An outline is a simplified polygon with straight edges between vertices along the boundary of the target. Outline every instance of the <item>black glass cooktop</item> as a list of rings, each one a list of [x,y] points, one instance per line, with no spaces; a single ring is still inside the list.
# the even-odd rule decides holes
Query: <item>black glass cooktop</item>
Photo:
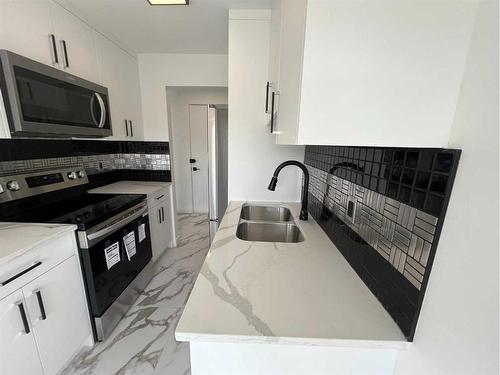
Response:
[[[24,222],[74,224],[77,225],[79,230],[86,230],[104,221],[137,204],[146,198],[144,195],[129,194],[93,194],[85,193],[77,196],[46,204],[38,204],[33,206],[29,209],[20,209],[14,214],[1,218],[2,221]],[[12,208],[10,212],[16,212]]]

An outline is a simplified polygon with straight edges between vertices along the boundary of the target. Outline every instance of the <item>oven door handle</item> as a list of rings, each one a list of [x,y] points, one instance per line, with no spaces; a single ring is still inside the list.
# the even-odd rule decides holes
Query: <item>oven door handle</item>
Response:
[[[141,205],[141,207],[125,215],[116,221],[113,222],[101,229],[97,231],[86,236],[89,243],[95,243],[109,234],[114,232],[124,226],[138,218],[146,213],[148,209],[146,205]]]

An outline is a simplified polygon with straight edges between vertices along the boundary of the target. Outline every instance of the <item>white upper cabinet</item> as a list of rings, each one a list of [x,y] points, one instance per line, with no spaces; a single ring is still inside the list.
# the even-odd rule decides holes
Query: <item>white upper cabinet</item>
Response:
[[[50,11],[50,1],[38,0],[40,1],[22,1],[2,0],[0,3],[0,49],[5,49],[49,65],[54,65],[54,58],[52,46],[49,36],[54,33]]]
[[[6,49],[88,80],[102,85],[108,88],[113,132],[111,139],[130,140],[144,140],[142,117],[138,63],[136,58],[99,33],[79,18],[54,1],[46,0],[0,0],[0,49]],[[0,109],[0,138],[10,137],[3,106]]]
[[[321,144],[442,147],[447,145],[463,73],[477,5],[473,2],[428,2],[382,1],[343,2],[318,0],[281,1],[279,9],[280,29],[279,77],[278,89],[279,105],[276,115],[277,125],[275,130],[277,142],[281,144]]]
[[[93,29],[58,4],[51,2],[51,14],[54,30],[57,40],[59,54],[60,64],[64,70],[70,73],[94,82],[99,82],[99,72],[97,64],[97,58],[95,42],[95,33]]]
[[[109,40],[100,34],[96,34],[97,50],[102,85],[108,88],[110,101],[110,105],[113,135],[112,139],[142,139],[143,135],[142,124],[142,116],[140,96],[138,65],[136,59]]]

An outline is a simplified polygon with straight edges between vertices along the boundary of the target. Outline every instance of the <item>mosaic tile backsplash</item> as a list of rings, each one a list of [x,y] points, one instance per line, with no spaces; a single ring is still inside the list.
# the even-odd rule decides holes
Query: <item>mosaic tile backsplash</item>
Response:
[[[328,146],[306,146],[305,162],[310,174],[310,212],[329,236],[337,247],[399,325],[408,339],[412,340],[436,249],[460,154],[460,150],[429,149],[375,148]]]
[[[68,166],[83,165],[89,177],[99,174],[120,170],[149,171],[170,171],[170,160],[168,142],[137,142],[115,141],[66,140],[13,139],[15,140],[0,140],[0,175],[6,175]]]

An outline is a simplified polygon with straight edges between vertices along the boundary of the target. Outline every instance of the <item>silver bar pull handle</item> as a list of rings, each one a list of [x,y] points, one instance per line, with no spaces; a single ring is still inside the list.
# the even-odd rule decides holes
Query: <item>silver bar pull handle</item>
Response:
[[[141,203],[138,208],[127,214],[122,217],[115,222],[111,223],[105,227],[93,233],[87,235],[88,242],[94,242],[99,240],[109,234],[117,230],[141,216],[147,212],[147,207],[146,203]]]

